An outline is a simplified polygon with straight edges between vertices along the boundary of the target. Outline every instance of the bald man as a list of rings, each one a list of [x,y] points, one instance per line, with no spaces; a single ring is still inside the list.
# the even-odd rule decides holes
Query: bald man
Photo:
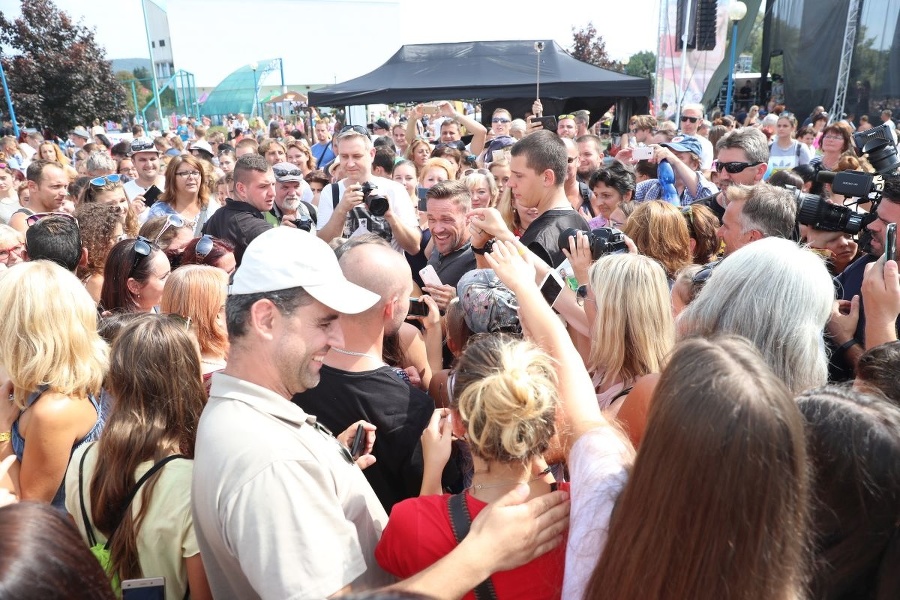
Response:
[[[377,441],[373,453],[377,461],[363,472],[388,513],[394,504],[406,498],[418,496],[422,480],[423,468],[420,437],[434,410],[434,403],[427,394],[406,382],[398,372],[382,361],[384,336],[397,334],[407,315],[413,285],[410,267],[402,255],[377,236],[363,235],[351,240],[339,249],[341,269],[348,280],[379,295],[382,299],[368,310],[356,315],[342,315],[340,319],[345,343],[343,348],[332,347],[322,366],[319,385],[294,397],[293,401],[333,431],[341,431],[361,419],[377,426]]]

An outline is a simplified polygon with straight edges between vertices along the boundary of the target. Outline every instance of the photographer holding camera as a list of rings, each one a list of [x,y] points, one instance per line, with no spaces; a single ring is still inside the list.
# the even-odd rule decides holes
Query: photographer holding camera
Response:
[[[311,203],[313,192],[309,185],[304,179],[302,171],[296,166],[290,163],[284,162],[272,166],[276,181],[274,205],[269,212],[279,223],[286,220],[298,228],[315,234],[316,220],[316,209]]]
[[[885,340],[869,340],[867,334],[874,329],[884,329],[884,320],[896,319],[895,300],[890,291],[897,287],[896,276],[896,267],[882,261],[873,265],[885,253],[885,235],[888,224],[900,222],[900,178],[890,177],[885,179],[881,202],[874,213],[875,217],[866,227],[872,237],[867,252],[844,270],[835,280],[839,285],[840,299],[835,302],[827,330],[836,349],[833,358],[836,368],[847,370],[840,376],[852,378],[852,372],[864,350]],[[870,313],[879,322],[867,324],[865,313]],[[895,340],[898,326],[895,323],[894,332]],[[864,298],[864,291],[868,299]]]
[[[390,242],[394,250],[418,253],[421,235],[416,215],[406,189],[401,185],[388,179],[372,176],[371,172],[375,151],[371,140],[363,127],[352,125],[343,128],[337,138],[338,158],[345,178],[324,188],[320,196],[318,211],[319,237],[328,243],[339,236],[348,238],[367,232],[375,233]]]

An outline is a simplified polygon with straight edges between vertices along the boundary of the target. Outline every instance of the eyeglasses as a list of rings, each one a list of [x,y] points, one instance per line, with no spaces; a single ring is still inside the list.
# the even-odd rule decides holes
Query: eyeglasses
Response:
[[[303,175],[302,171],[298,169],[290,169],[292,170],[275,168],[273,169],[274,173],[277,178],[292,177],[302,177]]]
[[[177,171],[175,175],[186,179],[195,177],[200,178],[202,174],[198,171]]]
[[[19,256],[25,248],[25,246],[22,242],[10,248],[0,250],[0,262],[7,262],[9,258],[12,254]]]
[[[174,214],[168,214],[166,218],[166,222],[161,229],[152,242],[154,245],[158,245],[159,241],[165,232],[171,227],[180,228],[185,226],[185,220],[180,215]]]
[[[716,161],[714,164],[715,172],[719,172],[723,169],[731,174],[737,174],[750,167],[762,164],[761,162],[720,162]]]
[[[128,273],[128,277],[130,278],[142,257],[148,257],[151,253],[155,243],[151,244],[150,240],[140,235],[135,241],[133,248],[134,254],[131,267]]]
[[[492,119],[492,123],[509,123],[510,119],[503,117],[493,117]]]
[[[48,217],[57,217],[72,221],[77,225],[77,221],[75,217],[69,213],[57,212],[45,212],[43,213],[36,213],[28,216],[26,219],[27,226],[30,227],[41,220]]]
[[[699,117],[682,116],[681,118],[681,122],[687,122],[696,123],[699,119]]]
[[[369,131],[365,128],[361,126],[357,125],[347,125],[341,129],[339,135],[342,135],[351,131],[367,137],[369,137]]]
[[[213,237],[209,235],[203,235],[198,241],[195,246],[195,254],[198,259],[202,260],[206,258],[213,249],[214,245]]]
[[[91,185],[97,187],[103,187],[106,183],[110,183],[115,184],[121,182],[121,176],[118,174],[111,174],[109,175],[101,176],[91,179],[90,182]]]
[[[559,115],[558,120],[559,121],[561,121],[565,119],[570,119],[574,120],[575,119],[575,115],[571,114],[565,114],[563,115]]]
[[[492,175],[488,169],[481,168],[475,169],[469,169],[464,170],[463,175],[466,176],[473,174]]]
[[[825,135],[824,134],[823,139],[832,140],[843,141],[843,137],[839,135],[834,135],[828,134],[830,135]]]

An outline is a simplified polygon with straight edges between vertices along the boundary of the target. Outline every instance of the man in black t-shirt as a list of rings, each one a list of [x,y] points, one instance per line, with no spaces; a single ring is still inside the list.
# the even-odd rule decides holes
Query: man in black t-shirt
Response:
[[[325,358],[320,373],[319,385],[295,396],[293,401],[333,431],[341,431],[361,419],[375,425],[377,439],[372,453],[378,460],[363,472],[387,512],[396,502],[419,495],[424,470],[420,438],[434,411],[434,404],[427,394],[411,386],[383,360],[383,338],[398,332],[407,315],[412,284],[411,272],[405,258],[377,237],[374,241],[348,242],[349,249],[343,248],[339,261],[341,269],[348,280],[379,295],[381,299],[372,308],[357,315],[341,315],[344,342],[342,347],[333,346]]]

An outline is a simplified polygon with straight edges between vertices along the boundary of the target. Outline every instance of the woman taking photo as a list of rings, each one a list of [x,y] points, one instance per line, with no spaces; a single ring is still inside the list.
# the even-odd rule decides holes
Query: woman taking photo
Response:
[[[85,443],[97,439],[103,427],[105,415],[97,398],[107,369],[107,347],[97,333],[97,316],[95,304],[76,276],[50,261],[35,261],[19,265],[0,274],[0,306],[4,306],[4,317],[0,322],[0,366],[8,375],[13,388],[11,400],[20,412],[9,430],[11,446],[19,461],[18,494],[20,499],[47,502],[61,508],[65,497],[63,482],[72,451]]]
[[[191,515],[191,483],[196,427],[206,400],[206,394],[200,380],[200,359],[196,343],[181,321],[166,316],[146,315],[126,325],[114,342],[106,385],[115,402],[102,437],[98,443],[86,445],[72,456],[72,466],[66,476],[66,508],[89,545],[110,541],[110,571],[121,580],[148,577],[165,577],[166,599],[179,600],[187,597],[188,586],[193,599],[212,597],[201,561]],[[154,466],[172,456],[180,456],[164,464],[141,487],[130,504],[125,504],[137,481]]]
[[[180,155],[172,158],[166,169],[165,180],[165,188],[158,201],[153,204],[147,214],[147,219],[171,214],[180,216],[193,232],[194,237],[198,237],[204,224],[216,209],[217,204],[209,202],[209,187],[204,167],[198,159],[190,155]]]
[[[101,312],[155,312],[162,297],[163,287],[172,269],[164,253],[147,238],[121,240],[110,250],[104,270],[104,277],[99,308]]]
[[[172,273],[164,288],[161,303],[161,312],[168,314],[175,314],[190,320],[200,348],[203,379],[207,381],[212,372],[221,370],[225,367],[228,347],[228,340],[225,322],[225,304],[227,296],[228,276],[223,270],[211,266],[199,265],[187,265],[181,267]]]

